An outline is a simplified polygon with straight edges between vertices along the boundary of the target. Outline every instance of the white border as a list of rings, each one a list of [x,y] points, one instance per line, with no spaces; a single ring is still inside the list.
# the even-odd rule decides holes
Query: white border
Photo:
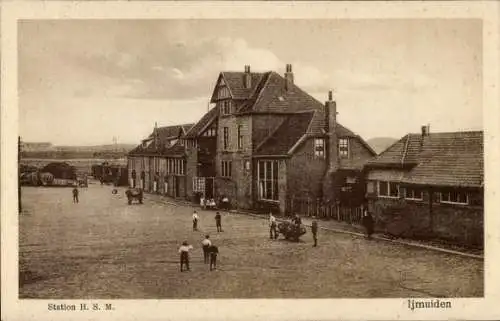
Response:
[[[499,193],[500,159],[499,123],[500,118],[498,86],[499,74],[499,3],[495,1],[423,2],[322,2],[183,2],[65,2],[39,1],[35,2],[2,2],[1,30],[2,34],[1,43],[2,57],[1,160],[2,263],[2,319],[7,321],[22,320],[140,320],[150,319],[173,320],[285,320],[377,319],[382,320],[402,319],[429,320],[458,319],[496,319],[500,317],[499,274],[498,261],[500,237],[500,221],[494,196]],[[404,299],[285,300],[160,300],[111,300],[116,306],[115,312],[89,313],[78,312],[68,313],[47,312],[47,300],[18,300],[18,268],[17,257],[18,235],[16,153],[18,125],[17,96],[17,40],[16,23],[18,19],[105,19],[114,18],[135,19],[204,18],[217,19],[229,17],[233,19],[257,18],[262,19],[285,18],[320,19],[467,18],[483,19],[483,93],[485,141],[485,241],[485,299],[454,299],[452,309],[426,309],[410,311]]]

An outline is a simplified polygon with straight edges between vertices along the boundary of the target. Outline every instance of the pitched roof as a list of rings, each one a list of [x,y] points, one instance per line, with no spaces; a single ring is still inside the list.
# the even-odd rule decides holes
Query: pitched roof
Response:
[[[286,155],[293,146],[298,142],[301,137],[305,135],[313,116],[313,112],[309,112],[305,113],[299,113],[288,116],[274,132],[264,140],[262,144],[256,149],[255,155],[271,155],[275,156],[280,155]]]
[[[178,145],[185,148],[177,142],[173,146],[168,145],[168,141],[174,139],[180,138],[183,133],[185,133],[186,128],[190,128],[194,126],[191,124],[184,124],[182,125],[178,125],[161,127],[154,129],[152,133],[140,144],[130,151],[128,155],[146,155],[169,156],[174,156],[179,155],[179,149]],[[155,141],[155,135],[157,139]]]
[[[158,137],[161,141],[165,141],[165,140],[178,138],[179,136],[186,133],[194,124],[183,124],[181,125],[165,126],[156,128],[156,132],[158,136]],[[154,138],[155,133],[155,129],[148,137],[148,139]]]
[[[226,71],[220,73],[217,83],[219,83],[222,79],[228,87],[230,92],[233,99],[239,100],[243,100],[251,98],[254,94],[257,88],[263,79],[264,73],[258,73],[252,72],[250,73],[251,77],[250,88],[245,88],[245,72],[236,72]],[[211,102],[215,102],[216,98],[216,90],[214,90],[211,100]]]
[[[473,187],[482,187],[484,180],[484,161],[483,132],[479,131],[469,132],[432,133],[424,137],[419,134],[408,134],[367,164],[372,167],[404,164],[412,166],[401,181],[406,183],[429,185]]]
[[[191,127],[189,131],[187,131],[183,138],[194,138],[201,134],[204,129],[214,120],[218,117],[219,112],[219,108],[212,108],[195,124]]]

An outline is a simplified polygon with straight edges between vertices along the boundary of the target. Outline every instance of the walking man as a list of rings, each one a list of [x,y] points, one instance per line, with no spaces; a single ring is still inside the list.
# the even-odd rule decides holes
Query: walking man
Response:
[[[204,240],[200,243],[202,243],[202,247],[204,256],[204,263],[207,264],[209,263],[209,249],[212,244],[210,240],[209,239],[209,235],[206,235]]]
[[[214,245],[211,245],[209,249],[210,257],[210,271],[214,270],[212,269],[217,269],[217,265],[216,260],[217,262],[217,256],[219,252],[218,249],[218,247]]]
[[[318,225],[316,220],[314,216],[312,221],[311,228],[311,229],[313,237],[314,243],[313,247],[316,247],[317,245],[317,237]]]
[[[77,187],[75,187],[72,192],[73,196],[73,203],[78,203],[79,201],[79,197],[78,199],[79,192]]]
[[[221,215],[218,211],[215,216],[216,226],[217,228],[217,232],[222,232],[221,221]]]
[[[276,218],[272,215],[274,214],[270,213],[269,221],[270,231],[270,239],[277,239],[278,235],[277,236],[276,222]]]
[[[198,229],[198,222],[199,218],[196,209],[193,213],[192,217],[193,223],[193,231],[197,231]]]
[[[183,267],[185,264],[187,271],[190,271],[189,262],[189,252],[193,247],[190,245],[189,245],[187,241],[184,241],[180,247],[179,249],[180,257],[180,271],[183,272]]]

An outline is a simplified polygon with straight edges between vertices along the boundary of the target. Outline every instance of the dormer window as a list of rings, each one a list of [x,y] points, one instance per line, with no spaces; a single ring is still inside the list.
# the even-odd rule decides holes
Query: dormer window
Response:
[[[212,127],[214,128],[207,129],[202,135],[202,136],[207,137],[215,137],[216,135],[216,128]]]
[[[349,156],[349,142],[348,138],[340,138],[338,142],[339,154],[340,157],[343,158],[348,158]]]
[[[223,100],[225,101],[221,101],[221,112],[224,116],[225,115],[231,114],[231,109],[232,105],[230,100]]]

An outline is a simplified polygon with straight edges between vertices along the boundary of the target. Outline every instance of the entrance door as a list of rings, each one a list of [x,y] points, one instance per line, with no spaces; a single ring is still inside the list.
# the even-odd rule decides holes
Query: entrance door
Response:
[[[180,197],[180,181],[178,176],[174,176],[175,195],[175,197]]]
[[[205,194],[207,199],[211,199],[214,198],[213,192],[214,190],[214,182],[213,178],[206,178],[205,181]]]

